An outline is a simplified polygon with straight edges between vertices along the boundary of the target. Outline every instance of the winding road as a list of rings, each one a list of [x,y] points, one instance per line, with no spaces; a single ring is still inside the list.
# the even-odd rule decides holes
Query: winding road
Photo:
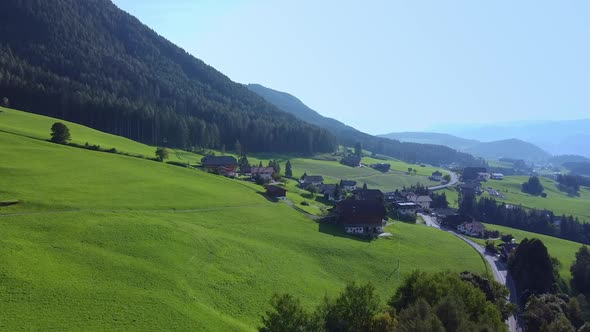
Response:
[[[459,179],[458,175],[455,172],[449,171],[449,173],[451,176],[451,181],[445,184],[437,186],[429,187],[428,189],[431,191],[435,191],[440,190],[453,186],[458,183]]]
[[[477,251],[490,265],[494,279],[507,287],[510,292],[510,302],[518,305],[518,301],[517,294],[514,283],[510,276],[507,273],[507,267],[495,256],[486,254],[484,247],[468,238],[452,230],[441,228],[433,216],[422,214],[418,214],[425,222],[427,226],[436,228],[454,235],[464,241]],[[514,316],[510,316],[506,322],[511,332],[522,332],[523,330],[519,324],[517,318]]]

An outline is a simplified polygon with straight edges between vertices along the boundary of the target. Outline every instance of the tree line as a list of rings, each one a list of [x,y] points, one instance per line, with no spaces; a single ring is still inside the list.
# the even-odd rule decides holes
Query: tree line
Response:
[[[509,292],[507,288],[494,281],[469,272],[457,273],[446,272],[432,273],[415,271],[405,277],[402,283],[387,303],[383,306],[374,286],[370,284],[362,285],[350,284],[335,298],[324,297],[323,301],[314,309],[310,310],[302,305],[299,299],[287,293],[273,295],[271,302],[271,307],[263,316],[260,331],[268,332],[281,331],[360,331],[441,331],[507,331],[504,320],[515,312],[516,307],[510,304],[507,299]]]
[[[476,219],[487,223],[500,225],[541,234],[552,236],[585,244],[590,244],[590,224],[580,221],[577,217],[569,216],[556,216],[552,211],[548,210],[527,209],[521,206],[504,204],[497,202],[493,197],[481,197],[478,201],[473,197],[461,197],[459,211],[472,216]]]

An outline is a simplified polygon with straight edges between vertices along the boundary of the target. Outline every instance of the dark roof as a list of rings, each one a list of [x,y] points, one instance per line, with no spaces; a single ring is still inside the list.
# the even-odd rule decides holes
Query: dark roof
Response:
[[[383,199],[383,194],[380,190],[376,189],[357,189],[353,192],[358,200],[378,200]]]
[[[277,196],[285,196],[287,191],[286,189],[275,185],[267,185],[265,188],[270,195]]]
[[[328,193],[334,193],[336,188],[336,184],[323,184],[319,186],[319,192],[323,194]]]
[[[274,168],[272,167],[252,167],[250,171],[253,174],[267,173],[274,174]]]
[[[350,155],[343,158],[342,157],[341,163],[348,165],[354,166],[358,166],[359,165],[361,161],[361,157],[354,155]]]
[[[380,224],[386,215],[386,211],[384,205],[378,201],[364,201],[348,199],[339,203],[335,210],[337,214],[339,224]]]
[[[432,175],[435,176],[441,176],[443,175],[442,172],[441,172],[437,170],[438,171],[433,172]]]
[[[357,182],[358,181],[350,180],[341,180],[340,185],[343,186],[356,186]]]
[[[230,156],[207,156],[201,159],[201,163],[206,166],[216,166],[233,165],[237,165],[237,161],[234,157]]]
[[[323,182],[324,180],[323,176],[313,175],[308,175],[303,179],[305,183],[306,182]]]

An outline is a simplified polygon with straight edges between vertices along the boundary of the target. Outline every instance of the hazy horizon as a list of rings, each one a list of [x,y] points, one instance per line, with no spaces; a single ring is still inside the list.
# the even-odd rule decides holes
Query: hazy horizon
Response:
[[[371,134],[405,131],[423,131],[443,123],[489,123],[526,120],[564,120],[585,118],[590,106],[587,88],[590,84],[590,46],[583,42],[590,31],[590,27],[583,14],[588,12],[590,3],[579,1],[548,2],[540,1],[477,3],[461,1],[451,4],[432,1],[422,2],[374,1],[363,3],[332,1],[318,3],[310,1],[272,3],[266,0],[249,1],[233,0],[220,3],[208,0],[195,2],[186,0],[156,1],[113,0],[115,4],[138,18],[157,32],[236,81],[242,83],[256,83],[294,95],[314,110]]]

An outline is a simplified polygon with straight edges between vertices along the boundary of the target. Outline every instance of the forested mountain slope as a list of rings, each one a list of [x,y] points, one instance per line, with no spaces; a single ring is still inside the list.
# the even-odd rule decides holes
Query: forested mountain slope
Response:
[[[177,47],[107,0],[2,0],[0,4],[0,97],[7,97],[12,107],[77,122],[104,131],[154,145],[167,145],[177,147],[197,146],[210,147],[233,146],[238,139],[248,151],[273,151],[306,153],[332,151],[336,143],[334,137],[325,130],[308,124],[278,110],[242,85],[233,82],[221,73]]]
[[[456,162],[466,165],[470,165],[478,163],[472,156],[441,145],[411,143],[373,136],[357,130],[334,119],[325,117],[310,108],[297,98],[287,93],[278,91],[256,84],[249,84],[248,88],[255,92],[280,109],[297,117],[307,122],[327,129],[336,136],[340,144],[350,146],[354,146],[357,142],[361,142],[364,149],[410,162],[423,162],[433,164],[438,164]],[[396,117],[393,113],[390,118],[382,119],[385,121],[396,121]]]

